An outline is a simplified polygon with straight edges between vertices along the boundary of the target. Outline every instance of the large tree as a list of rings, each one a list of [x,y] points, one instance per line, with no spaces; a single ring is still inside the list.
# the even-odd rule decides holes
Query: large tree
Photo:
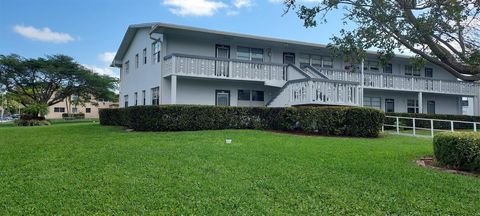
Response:
[[[17,101],[26,107],[39,104],[49,106],[56,104],[73,95],[86,100],[93,96],[98,99],[113,100],[115,96],[114,90],[116,89],[118,80],[112,77],[97,74],[78,63],[72,58],[64,55],[52,55],[45,58],[27,59],[14,54],[6,56],[0,54],[0,84],[11,94],[16,95]]]
[[[383,60],[393,57],[395,52],[408,50],[416,54],[417,59],[425,60],[441,67],[460,79],[468,81],[480,80],[480,40],[479,35],[480,31],[480,0],[463,0],[459,1],[453,0],[322,0],[312,5],[307,5],[295,0],[285,0],[286,11],[295,10],[299,18],[303,20],[306,27],[313,27],[326,22],[327,14],[333,10],[344,9],[343,20],[347,23],[353,24],[353,30],[341,30],[339,35],[333,37],[331,46],[339,53],[350,55],[352,59],[362,54],[367,48],[377,48]]]

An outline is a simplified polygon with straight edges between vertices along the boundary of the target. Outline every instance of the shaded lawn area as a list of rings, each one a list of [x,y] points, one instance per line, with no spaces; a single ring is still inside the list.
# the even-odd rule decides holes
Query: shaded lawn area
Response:
[[[0,214],[146,214],[257,214],[381,214],[443,214],[466,215],[478,214],[480,206],[480,179],[417,167],[414,161],[423,156],[432,154],[431,139],[396,136],[390,135],[376,139],[369,139],[299,136],[252,130],[205,131],[189,132],[126,132],[118,127],[106,127],[91,123],[77,123],[25,128],[11,127],[0,128]],[[228,145],[223,142],[228,137],[233,139],[233,144]]]

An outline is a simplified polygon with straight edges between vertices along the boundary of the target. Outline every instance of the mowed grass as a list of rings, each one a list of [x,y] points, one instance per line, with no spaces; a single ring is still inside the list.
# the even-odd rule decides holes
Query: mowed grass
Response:
[[[415,160],[423,156],[432,155],[431,139],[395,136],[391,135],[376,139],[369,139],[299,136],[252,130],[203,131],[191,132],[126,132],[120,127],[106,127],[91,123],[77,123],[25,128],[13,127],[0,128],[0,214],[120,214],[129,215],[136,214],[255,215],[312,214],[317,215],[338,214],[383,215],[388,214],[407,215],[472,215],[480,213],[480,178],[452,174],[416,166]],[[225,138],[233,138],[233,144],[225,144]]]

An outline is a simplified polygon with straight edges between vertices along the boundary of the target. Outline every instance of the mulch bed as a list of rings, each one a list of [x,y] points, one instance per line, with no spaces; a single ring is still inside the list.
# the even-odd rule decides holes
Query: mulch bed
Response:
[[[450,173],[458,174],[462,175],[478,177],[480,178],[480,172],[472,172],[459,170],[448,167],[444,167],[439,165],[435,163],[434,159],[431,157],[424,157],[416,161],[417,165],[428,168],[439,170]]]

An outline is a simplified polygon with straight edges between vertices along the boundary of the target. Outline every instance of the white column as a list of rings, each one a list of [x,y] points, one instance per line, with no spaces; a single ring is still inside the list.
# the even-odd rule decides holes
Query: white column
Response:
[[[473,99],[473,105],[472,103],[473,108],[473,112],[474,116],[480,116],[480,101],[479,96],[475,96]]]
[[[423,113],[423,94],[422,92],[418,92],[418,105],[419,113]]]
[[[177,74],[176,76],[175,74],[171,76],[171,104],[176,104],[177,102],[176,103],[177,91]]]
[[[361,77],[360,84],[361,88],[360,95],[361,96],[360,101],[360,106],[364,106],[363,102],[364,98],[364,59],[362,59],[361,62]]]

